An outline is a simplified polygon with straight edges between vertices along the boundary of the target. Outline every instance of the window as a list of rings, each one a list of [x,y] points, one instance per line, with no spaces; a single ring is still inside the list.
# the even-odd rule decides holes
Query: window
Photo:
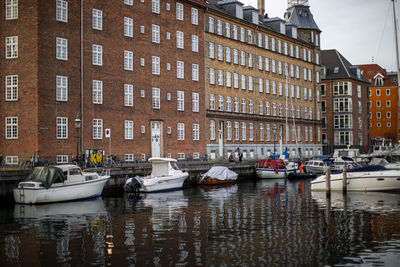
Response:
[[[100,45],[93,44],[92,47],[92,63],[93,65],[102,66],[102,46]]]
[[[389,96],[390,94],[390,89],[386,89],[386,95]]]
[[[152,24],[152,42],[155,43],[160,43],[160,26],[158,25]]]
[[[361,85],[357,85],[357,97],[360,98],[361,98]]]
[[[198,64],[192,64],[192,80],[194,81],[198,81],[199,79],[199,68]]]
[[[259,114],[262,115],[263,115],[264,111],[264,102],[263,101],[259,101]]]
[[[180,49],[184,49],[184,33],[180,31],[177,31],[176,38],[176,47]]]
[[[227,121],[227,140],[232,140],[232,123],[231,121]]]
[[[386,118],[391,118],[391,112],[386,112]]]
[[[343,96],[351,95],[351,82],[335,82],[337,83],[333,83],[334,91],[333,89],[333,94],[334,96],[338,96],[345,95]]]
[[[177,128],[177,140],[184,140],[185,138],[184,127],[184,123],[178,123]]]
[[[382,101],[378,100],[376,102],[376,107],[381,107],[381,102]]]
[[[133,53],[134,52],[125,50],[124,53],[124,69],[127,70],[133,71]]]
[[[235,97],[234,100],[234,112],[239,112],[239,99]]]
[[[67,51],[68,44],[68,40],[66,39],[57,37],[56,40],[56,58],[62,60],[67,60],[68,54],[68,49]]]
[[[244,66],[246,65],[246,53],[244,51],[240,51],[240,57],[241,65]]]
[[[6,6],[6,20],[18,19],[18,0],[6,0],[5,4]]]
[[[224,77],[223,76],[223,72],[222,70],[218,70],[218,84],[219,86],[223,86]]]
[[[219,95],[218,98],[218,109],[219,111],[223,111],[224,109],[224,97],[221,95]]]
[[[177,110],[180,111],[184,111],[184,91],[177,91]]]
[[[230,96],[226,96],[226,111],[231,112],[232,110],[232,105],[231,98]]]
[[[103,82],[99,80],[93,80],[92,84],[93,96],[93,104],[102,104],[103,86]]]
[[[236,40],[238,39],[238,29],[236,25],[233,25],[232,27],[233,35],[233,39]]]
[[[226,22],[225,23],[225,37],[230,38],[231,36],[231,30],[230,23]]]
[[[234,140],[238,141],[239,139],[239,122],[235,122],[234,125]]]
[[[218,45],[217,50],[217,57],[219,61],[223,61],[223,49],[222,45]]]
[[[133,106],[133,85],[131,84],[124,84],[124,106]]]
[[[92,11],[92,28],[98,30],[102,30],[102,10],[94,9]]]
[[[57,0],[56,3],[56,20],[58,21],[67,22],[68,16],[68,2],[64,0]],[[8,1],[10,0],[6,0]],[[13,0],[15,1],[17,0]]]
[[[242,122],[242,139],[243,141],[247,140],[247,134],[246,123],[244,122]]]
[[[218,35],[222,35],[222,21],[221,20],[217,20],[217,33]]]
[[[230,88],[232,85],[232,83],[231,72],[226,72],[226,87]]]
[[[183,4],[179,3],[176,3],[176,18],[177,20],[181,20],[182,21],[184,17],[184,15]]]
[[[56,100],[59,101],[68,101],[68,77],[64,76],[56,76]]]
[[[245,31],[243,27],[240,27],[240,40],[241,42],[245,42]]]
[[[194,8],[191,8],[191,23],[194,25],[198,25],[198,9]]]
[[[260,130],[259,137],[260,141],[264,141],[264,125],[261,123],[260,122],[259,129]]]
[[[353,127],[352,120],[352,115],[335,115],[334,118],[334,128],[337,129],[341,129],[346,128],[350,129]]]
[[[242,98],[241,101],[241,111],[242,113],[246,113],[246,99]]]
[[[210,110],[215,110],[215,96],[214,94],[210,94],[209,97],[209,106]]]
[[[8,75],[5,77],[6,91],[6,101],[14,101],[18,100],[18,75]]]
[[[211,84],[215,84],[215,73],[214,69],[210,68],[209,71],[209,83]]]
[[[192,52],[198,52],[198,36],[196,35],[192,35]]]
[[[152,108],[155,109],[160,109],[160,88],[152,88]]]
[[[133,0],[124,0],[124,4],[131,6],[133,6]]]
[[[262,93],[263,93],[263,88],[264,82],[262,78],[259,78],[259,84],[258,82],[259,87],[258,85],[259,88],[259,92]]]
[[[160,58],[155,56],[152,56],[152,74],[156,75],[160,75]]]
[[[133,121],[131,120],[125,120],[124,135],[125,140],[133,140]]]
[[[210,33],[214,33],[214,18],[210,17],[208,19],[208,29]]]
[[[124,156],[124,160],[128,162],[132,162],[134,159],[134,154],[125,154]]]
[[[103,120],[101,119],[93,119],[93,139],[102,139],[103,137]]]
[[[377,89],[376,92],[376,96],[380,96],[381,94],[381,93],[380,89]]]
[[[158,14],[160,13],[160,0],[152,0],[152,12]]]
[[[249,141],[253,141],[254,139],[254,125],[253,123],[249,123]]]
[[[133,19],[131,18],[125,17],[124,20],[124,36],[131,37],[133,37]]]
[[[177,61],[177,78],[180,79],[184,79],[184,62],[180,61]]]
[[[192,136],[193,140],[198,141],[199,139],[199,124],[193,124],[192,127]]]
[[[254,113],[254,107],[253,100],[250,99],[249,102],[249,113],[252,114]]]
[[[199,93],[192,93],[192,111],[195,112],[199,112]]]
[[[5,118],[6,124],[6,139],[18,139],[18,118],[16,117],[7,117]]]
[[[56,120],[57,135],[57,139],[67,139],[68,137],[68,118],[64,117],[57,117]]]
[[[246,76],[242,74],[241,77],[241,89],[245,90],[246,88]]]
[[[140,90],[140,94],[141,98],[145,98],[145,90]]]
[[[185,158],[185,153],[178,153],[178,158],[177,156],[178,160],[184,160]]]
[[[386,100],[386,107],[390,107],[391,105],[391,101],[390,100]]]
[[[63,164],[68,163],[68,155],[57,155],[57,164]]]
[[[270,94],[270,84],[269,80],[265,80],[265,92],[266,94]]]
[[[215,59],[213,58],[215,58],[215,54],[214,43],[210,42],[209,43],[209,58]]]
[[[145,66],[145,59],[144,58],[140,58],[140,64],[142,67]]]

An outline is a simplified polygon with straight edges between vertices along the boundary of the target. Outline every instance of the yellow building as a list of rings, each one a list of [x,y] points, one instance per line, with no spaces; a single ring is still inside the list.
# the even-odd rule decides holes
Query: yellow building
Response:
[[[282,153],[286,146],[292,157],[300,156],[305,157],[322,154],[321,137],[321,116],[320,93],[317,85],[319,81],[320,55],[319,28],[315,23],[306,1],[289,5],[284,20],[279,18],[270,18],[262,14],[263,3],[259,0],[259,9],[249,6],[245,6],[240,2],[235,0],[223,1],[209,0],[205,21],[205,69],[206,88],[207,154],[212,158],[227,157],[239,148],[246,158],[261,158],[273,153]]]

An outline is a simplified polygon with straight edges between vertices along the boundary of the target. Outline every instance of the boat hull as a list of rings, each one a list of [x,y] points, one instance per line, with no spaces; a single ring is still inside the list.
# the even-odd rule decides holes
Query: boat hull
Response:
[[[217,185],[230,184],[235,182],[237,180],[232,180],[228,179],[222,180],[215,178],[207,177],[203,179],[198,177],[196,181],[198,185]]]
[[[386,171],[366,172],[365,173],[349,172],[347,174],[347,190],[350,191],[400,191],[400,171],[396,170],[390,170]],[[330,186],[332,191],[339,191],[343,190],[343,173],[339,173],[337,174],[331,174],[330,179],[331,181]],[[322,191],[326,190],[326,175],[321,175],[315,180],[311,182],[311,189],[317,191]]]
[[[188,176],[188,173],[185,172],[179,175],[165,176],[147,177],[141,178],[140,182],[141,186],[140,191],[143,192],[154,192],[172,190],[179,189],[183,187],[184,182]]]
[[[285,169],[280,169],[277,171],[273,170],[275,169],[267,168],[256,168],[256,173],[259,178],[264,179],[269,179],[284,178],[288,175],[287,174]]]
[[[104,176],[98,178],[98,179],[79,183],[67,184],[68,183],[53,184],[51,187],[47,189],[43,187],[38,188],[34,188],[24,187],[20,186],[13,189],[13,193],[14,197],[16,203],[23,204],[31,204],[46,203],[67,201],[90,198],[95,197],[101,195],[105,184],[110,178],[110,176]]]

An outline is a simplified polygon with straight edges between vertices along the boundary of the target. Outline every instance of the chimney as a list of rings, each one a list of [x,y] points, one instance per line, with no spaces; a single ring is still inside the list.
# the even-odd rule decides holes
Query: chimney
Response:
[[[264,10],[265,4],[265,0],[257,0],[257,7],[259,11],[259,13],[262,17],[264,15],[265,9]]]

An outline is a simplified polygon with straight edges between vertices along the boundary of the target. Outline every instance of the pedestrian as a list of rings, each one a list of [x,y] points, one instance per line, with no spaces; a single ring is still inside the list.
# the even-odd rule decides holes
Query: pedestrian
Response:
[[[240,149],[238,147],[237,151],[238,151],[239,162],[241,162],[243,157],[243,155]]]

